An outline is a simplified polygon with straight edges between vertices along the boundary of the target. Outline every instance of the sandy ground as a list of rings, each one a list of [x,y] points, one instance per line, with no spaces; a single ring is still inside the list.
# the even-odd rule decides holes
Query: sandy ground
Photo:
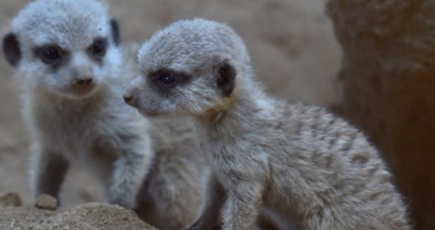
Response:
[[[119,20],[125,41],[138,41],[147,39],[155,32],[172,21],[183,18],[204,17],[228,23],[245,39],[253,58],[254,68],[272,94],[294,100],[300,100],[323,105],[331,105],[337,102],[339,93],[333,83],[340,64],[341,52],[333,34],[331,22],[324,12],[324,0],[219,0],[186,0],[182,1],[172,0],[136,0],[120,1],[111,0],[114,17]],[[27,176],[28,152],[28,138],[21,118],[18,88],[14,82],[13,69],[8,66],[4,59],[0,57],[0,194],[6,192],[18,192],[23,198],[25,203],[32,203],[32,198],[28,186]],[[67,206],[101,199],[102,190],[98,182],[82,170],[73,169],[68,176],[63,195],[63,204]],[[28,1],[21,0],[1,0],[0,5],[0,27],[6,32],[8,20]]]
[[[68,230],[120,230],[158,230],[143,222],[138,218],[134,212],[126,210],[118,206],[114,206],[98,203],[88,203],[73,208],[69,210],[65,210],[59,209],[55,211],[43,210],[30,206],[25,206],[17,208],[7,207],[0,207],[0,229],[4,230],[8,229],[13,230],[31,229],[36,230],[53,230],[57,229]]]

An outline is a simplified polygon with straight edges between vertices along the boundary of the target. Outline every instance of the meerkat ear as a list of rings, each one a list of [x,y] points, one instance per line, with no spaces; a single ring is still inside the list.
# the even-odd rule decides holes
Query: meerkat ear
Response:
[[[118,22],[114,19],[111,19],[110,22],[111,29],[112,33],[112,37],[115,44],[117,47],[120,43],[120,31]]]
[[[235,87],[236,81],[236,77],[237,73],[236,70],[229,60],[224,60],[222,61],[218,61],[218,62],[215,68],[216,80],[217,85],[219,89],[225,97],[230,97]]]
[[[9,64],[13,66],[13,67],[17,67],[21,59],[22,55],[19,42],[17,36],[13,33],[9,33],[4,37],[3,42],[3,49],[4,55]]]

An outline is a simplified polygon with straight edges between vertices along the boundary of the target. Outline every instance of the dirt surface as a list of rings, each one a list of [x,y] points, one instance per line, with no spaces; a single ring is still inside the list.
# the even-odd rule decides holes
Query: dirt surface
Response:
[[[25,230],[29,229],[38,230],[50,230],[54,229],[63,230],[146,230],[156,230],[138,219],[135,213],[121,208],[120,207],[97,203],[90,203],[67,210],[51,211],[42,210],[31,206],[27,206],[16,208],[0,208],[0,229],[5,230]]]
[[[119,1],[111,0],[111,7],[114,17],[119,20],[125,41],[141,41],[147,39],[155,32],[171,22],[182,18],[203,17],[229,23],[245,39],[253,58],[254,68],[271,93],[287,99],[300,100],[325,105],[335,103],[339,95],[332,82],[340,65],[340,50],[333,34],[331,22],[324,12],[324,0],[223,0],[219,1],[205,0],[187,0],[181,1],[155,0],[149,1],[137,0]],[[21,119],[18,86],[14,82],[13,69],[8,66],[4,58],[0,58],[0,193],[15,192],[20,193],[24,203],[34,203],[28,187],[27,175],[28,153],[28,141],[25,127]],[[102,200],[102,187],[91,175],[82,170],[73,169],[68,176],[62,195],[62,204],[67,207],[85,202]],[[7,31],[8,22],[27,1],[21,0],[1,0],[0,5],[0,26],[3,32]]]

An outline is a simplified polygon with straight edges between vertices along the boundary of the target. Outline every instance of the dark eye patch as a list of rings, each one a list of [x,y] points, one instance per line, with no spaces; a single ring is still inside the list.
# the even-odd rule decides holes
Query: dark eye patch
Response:
[[[158,74],[160,75],[156,77],[155,81],[162,85],[163,85],[166,87],[173,87],[178,83],[179,79],[180,78],[178,74],[173,72],[162,72]]]
[[[101,60],[105,55],[107,51],[108,43],[108,42],[107,38],[96,38],[93,43],[88,49],[89,54],[93,57],[98,60]]]
[[[179,85],[181,85],[185,84],[190,81],[191,77],[190,75],[170,70],[159,70],[148,75],[152,83],[158,87],[161,91],[168,92],[173,88]]]
[[[43,46],[35,48],[34,51],[34,55],[47,65],[56,68],[60,65],[68,54],[68,52],[64,50],[57,45],[53,44],[48,44]]]

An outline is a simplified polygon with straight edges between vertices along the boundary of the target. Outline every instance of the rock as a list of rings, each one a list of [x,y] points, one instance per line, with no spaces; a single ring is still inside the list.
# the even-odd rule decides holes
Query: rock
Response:
[[[406,197],[405,202],[410,204],[411,214],[417,229],[435,229],[435,170],[433,166],[435,159],[435,36],[435,0],[417,0],[413,1],[393,0],[329,0],[328,11],[335,24],[336,35],[342,46],[344,57],[339,77],[343,88],[342,112],[351,122],[365,131],[385,156],[394,174],[400,190]]]
[[[22,206],[22,202],[21,198],[18,194],[14,193],[7,193],[7,194],[0,196],[0,206],[7,207],[18,207]]]
[[[35,208],[36,207],[40,209],[47,210],[56,210],[57,208],[57,203],[58,205],[57,199],[51,196],[47,195],[43,195],[39,196],[35,204]]]

